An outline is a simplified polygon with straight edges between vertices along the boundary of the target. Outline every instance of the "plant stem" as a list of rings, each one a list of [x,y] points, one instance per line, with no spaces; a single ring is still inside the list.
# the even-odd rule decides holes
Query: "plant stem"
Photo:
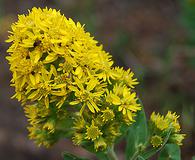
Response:
[[[130,160],[136,160],[139,154],[139,151],[136,151],[133,155],[131,159],[130,157]]]
[[[112,146],[113,147],[109,147],[107,153],[108,159],[111,160],[118,160],[118,159],[115,152],[114,151],[114,147]]]

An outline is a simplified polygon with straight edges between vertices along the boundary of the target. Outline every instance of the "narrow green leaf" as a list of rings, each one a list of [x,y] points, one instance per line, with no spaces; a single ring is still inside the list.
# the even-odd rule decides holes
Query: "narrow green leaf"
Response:
[[[142,110],[138,112],[137,117],[136,115],[135,121],[129,128],[127,138],[126,155],[125,153],[126,159],[126,160],[130,160],[136,158],[134,157],[138,156],[140,151],[144,149],[146,142],[147,144],[148,135],[148,131],[146,118],[144,110],[143,105],[142,106]],[[141,102],[140,100],[140,104],[143,104]]]
[[[63,155],[63,159],[66,160],[89,160],[85,158],[79,158],[72,154],[68,153],[64,153]]]
[[[137,158],[139,158],[136,160],[147,160],[145,158],[139,155]]]
[[[179,155],[181,155],[179,146],[175,144],[166,144],[164,148],[160,153],[158,160],[181,160],[181,156]]]
[[[154,155],[158,152],[158,148],[153,148],[148,151],[140,155],[145,159],[148,159]]]

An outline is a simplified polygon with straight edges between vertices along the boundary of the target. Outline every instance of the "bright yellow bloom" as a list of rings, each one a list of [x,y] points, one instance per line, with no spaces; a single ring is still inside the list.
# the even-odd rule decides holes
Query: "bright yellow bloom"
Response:
[[[174,132],[179,132],[180,130],[180,126],[178,120],[178,118],[181,116],[176,115],[175,111],[174,113],[171,113],[169,110],[167,114],[165,117],[165,119],[166,119],[171,123],[172,127],[174,130]]]
[[[121,85],[116,84],[113,89],[114,90],[109,93],[108,93],[107,97],[107,101],[112,104],[118,106],[118,111],[122,112],[123,115],[127,115],[130,121],[133,121],[133,113],[138,112],[136,111],[141,110],[140,104],[137,102],[138,100],[135,92],[131,92],[131,90],[125,85],[119,84]]]
[[[98,42],[91,37],[89,33],[85,32],[83,26],[79,23],[75,23],[72,19],[68,19],[54,9],[47,9],[33,8],[28,15],[20,15],[17,22],[13,24],[11,34],[6,42],[13,42],[7,52],[11,53],[7,58],[10,64],[10,69],[13,73],[12,83],[16,89],[16,93],[14,97],[18,98],[19,101],[26,102],[26,99],[33,101],[39,100],[43,98],[47,107],[51,100],[54,102],[56,97],[56,104],[61,107],[63,104],[64,97],[69,92],[65,86],[69,84],[78,77],[79,79],[83,76],[89,76],[92,74],[96,75],[105,72],[105,68],[109,70],[113,63],[110,55],[103,50],[102,46],[97,45]],[[87,104],[91,111],[98,110],[98,107],[94,105],[93,101]],[[93,86],[92,85],[87,87],[87,91],[91,91]],[[101,83],[100,79],[104,78],[102,77],[95,80],[96,83]],[[59,98],[61,101],[59,104]]]
[[[99,139],[99,136],[103,134],[99,129],[98,127],[94,125],[94,121],[93,120],[91,126],[87,126],[86,135],[86,139],[91,139],[93,141],[97,139],[98,137]]]
[[[180,130],[180,126],[177,119],[180,117],[175,114],[177,113],[171,113],[169,110],[166,116],[164,116],[159,114],[159,112],[157,115],[154,111],[151,116],[151,120],[155,125],[156,127],[162,131],[165,130],[170,129],[170,128],[174,130],[174,132],[179,132]]]
[[[137,101],[136,93],[132,89],[138,83],[136,78],[133,77],[134,73],[129,69],[125,71],[123,68],[113,68],[112,56],[103,50],[103,46],[98,43],[84,28],[79,22],[75,23],[72,19],[68,19],[58,11],[46,8],[42,9],[34,7],[27,15],[19,15],[16,23],[12,24],[10,34],[7,42],[12,43],[7,52],[10,54],[6,57],[10,65],[10,70],[13,74],[11,84],[15,89],[15,93],[13,97],[19,100],[23,106],[30,125],[28,128],[30,138],[35,140],[38,145],[42,145],[49,146],[56,142],[62,135],[66,138],[71,138],[75,144],[80,145],[84,142],[93,143],[95,151],[104,150],[109,146],[113,144],[117,137],[121,135],[120,128],[123,124],[130,124],[134,121],[137,111],[141,109],[140,105]]]
[[[123,68],[115,67],[113,71],[113,76],[114,76],[116,80],[118,80],[123,83],[132,88],[139,83],[137,80],[137,78],[132,78],[134,77],[134,73],[129,69],[125,71]]]
[[[167,119],[165,119],[163,115],[162,117],[159,113],[157,115],[154,111],[151,115],[151,117],[150,117],[152,122],[154,123],[156,127],[162,131],[167,129],[169,127],[169,123]]]
[[[88,80],[84,79],[75,78],[75,82],[71,83],[74,85],[69,86],[69,89],[74,92],[75,96],[77,97],[75,101],[70,102],[70,105],[76,105],[80,103],[83,103],[83,106],[84,108],[86,104],[88,108],[92,113],[98,112],[100,110],[97,105],[97,104],[100,100],[101,97],[104,92],[104,85],[99,82],[96,77],[90,77],[90,79]],[[83,107],[81,110],[81,114],[83,111]]]
[[[182,140],[184,139],[185,135],[185,134],[178,133],[180,132],[180,125],[178,121],[179,116],[169,111],[168,112],[166,115],[167,116],[160,115],[159,113],[157,114],[154,112],[152,113],[150,119],[152,128],[152,134],[156,135],[151,137],[151,142],[154,148],[159,146],[157,142],[158,140],[159,142],[161,141],[157,139],[161,139],[157,136],[160,136],[164,140],[169,134],[168,141],[175,143],[179,145],[182,145]]]

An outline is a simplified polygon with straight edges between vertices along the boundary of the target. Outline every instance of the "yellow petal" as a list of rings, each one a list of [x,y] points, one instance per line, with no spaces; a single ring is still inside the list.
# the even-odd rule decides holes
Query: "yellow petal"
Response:
[[[118,111],[122,111],[123,107],[121,106],[119,106]]]
[[[94,101],[90,100],[90,102],[93,107],[93,109],[94,107],[97,112],[100,111],[100,110],[96,104],[95,105]]]
[[[77,86],[78,86],[81,91],[85,90],[83,86],[82,82],[77,79],[75,79],[76,81]]]
[[[87,105],[89,109],[92,113],[95,113],[95,111],[92,105],[88,102],[87,101]]]
[[[45,105],[48,109],[49,106],[49,99],[47,95],[44,99]]]
[[[68,88],[72,91],[79,92],[78,88],[74,86],[69,86]]]
[[[37,85],[40,81],[40,74],[35,74],[35,79]]]
[[[77,67],[74,74],[77,75],[78,75],[79,79],[82,77],[83,71],[81,67],[79,67],[81,66]]]
[[[132,115],[132,114],[128,109],[127,111],[127,115],[130,121],[131,120],[132,121],[133,120]]]
[[[117,96],[113,94],[111,95],[112,99],[112,103],[115,105],[120,105],[121,103],[120,98]]]
[[[54,89],[58,89],[62,88],[66,86],[66,84],[60,84],[56,85],[52,88]]]
[[[87,85],[87,90],[89,91],[93,90],[97,83],[97,80],[90,80],[88,84]]]
[[[36,99],[36,95],[37,97],[39,93],[37,89],[36,91],[32,92],[28,97],[28,99]]]
[[[45,62],[46,63],[50,63],[54,61],[58,58],[58,56],[54,54],[49,54],[45,59],[44,63]]]
[[[126,109],[124,107],[122,112],[124,116],[126,113]]]
[[[36,81],[34,76],[31,74],[29,75],[30,81],[33,85],[36,85]]]
[[[73,101],[68,104],[72,105],[76,105],[80,103],[79,101]]]
[[[37,63],[41,57],[40,53],[38,52],[33,53],[35,54],[34,57],[34,63]]]
[[[21,88],[25,85],[26,81],[26,76],[23,76],[22,79]]]
[[[61,91],[52,91],[51,94],[57,96],[65,96],[67,94],[65,90]]]
[[[127,97],[128,96],[130,92],[129,92],[128,88],[124,88],[123,91],[123,97]]]
[[[57,71],[54,65],[51,65],[50,68],[50,72],[55,76],[57,76]]]

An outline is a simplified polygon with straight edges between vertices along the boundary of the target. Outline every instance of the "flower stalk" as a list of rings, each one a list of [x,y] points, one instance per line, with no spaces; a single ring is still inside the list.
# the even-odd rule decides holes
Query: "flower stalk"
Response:
[[[118,160],[117,156],[114,150],[114,146],[110,146],[112,147],[108,147],[107,155],[109,160]]]

